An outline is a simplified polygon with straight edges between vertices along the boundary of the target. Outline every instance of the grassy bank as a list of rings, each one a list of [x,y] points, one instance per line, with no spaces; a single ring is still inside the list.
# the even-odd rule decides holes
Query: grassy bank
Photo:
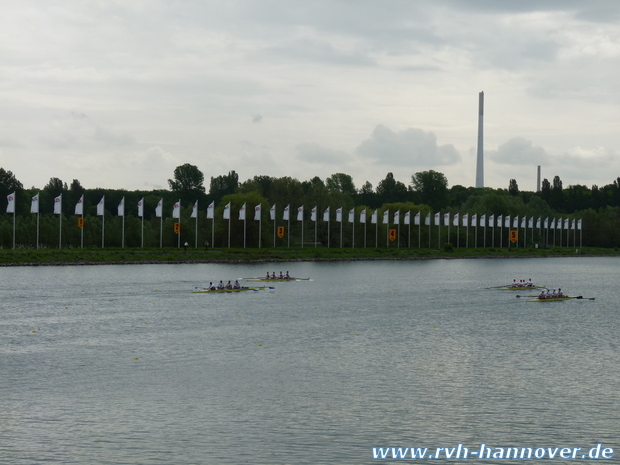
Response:
[[[371,260],[388,259],[401,260],[436,259],[499,258],[554,257],[579,256],[619,256],[619,249],[587,248],[579,249],[563,247],[543,249],[529,248],[447,248],[442,249],[392,248],[331,248],[298,247],[294,248],[234,249],[202,249],[191,248],[187,250],[175,248],[148,248],[38,249],[0,250],[0,266],[10,266],[29,265],[33,266],[52,265],[105,264],[132,263],[209,263],[242,262],[359,260]]]

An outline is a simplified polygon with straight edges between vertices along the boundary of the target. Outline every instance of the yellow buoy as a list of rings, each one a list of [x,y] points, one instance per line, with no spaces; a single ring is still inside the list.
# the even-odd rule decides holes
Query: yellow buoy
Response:
[[[36,333],[37,331],[36,330],[32,330],[32,333]]]
[[[139,360],[139,357],[136,357],[133,359],[138,360]]]
[[[260,346],[262,346],[262,344],[257,344]]]

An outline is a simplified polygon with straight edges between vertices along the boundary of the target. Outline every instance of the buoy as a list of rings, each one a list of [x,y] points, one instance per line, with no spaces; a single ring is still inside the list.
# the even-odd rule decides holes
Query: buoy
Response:
[[[68,309],[70,307],[66,306],[65,309]]]
[[[136,357],[133,359],[138,360],[139,360],[139,357]]]
[[[260,346],[262,346],[262,344],[257,344]]]
[[[36,333],[37,331],[36,330],[32,330],[32,333]]]

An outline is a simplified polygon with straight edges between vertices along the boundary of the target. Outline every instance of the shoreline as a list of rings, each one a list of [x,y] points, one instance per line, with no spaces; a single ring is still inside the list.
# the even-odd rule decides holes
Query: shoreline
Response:
[[[538,254],[524,255],[500,255],[453,256],[447,255],[395,257],[391,256],[379,257],[309,257],[287,258],[268,257],[252,259],[248,258],[206,258],[200,259],[194,258],[165,260],[155,259],[98,261],[90,260],[69,260],[59,261],[55,260],[26,262],[10,262],[0,263],[0,267],[36,267],[59,266],[85,266],[108,265],[152,265],[169,264],[173,265],[186,264],[248,264],[271,263],[328,262],[380,261],[413,261],[440,260],[503,259],[561,258],[574,257],[618,257],[620,254],[576,254],[572,255],[552,254],[542,255]]]

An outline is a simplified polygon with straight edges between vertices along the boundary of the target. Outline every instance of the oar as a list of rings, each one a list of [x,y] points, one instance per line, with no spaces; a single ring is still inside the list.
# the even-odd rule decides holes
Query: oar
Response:
[[[489,287],[483,288],[486,289],[497,289],[506,287],[510,287],[513,285],[511,284],[507,285],[505,285]]]
[[[585,298],[582,296],[573,297],[576,299],[589,300],[595,300],[595,298]]]
[[[516,298],[525,297],[538,297],[538,295],[516,295]]]

